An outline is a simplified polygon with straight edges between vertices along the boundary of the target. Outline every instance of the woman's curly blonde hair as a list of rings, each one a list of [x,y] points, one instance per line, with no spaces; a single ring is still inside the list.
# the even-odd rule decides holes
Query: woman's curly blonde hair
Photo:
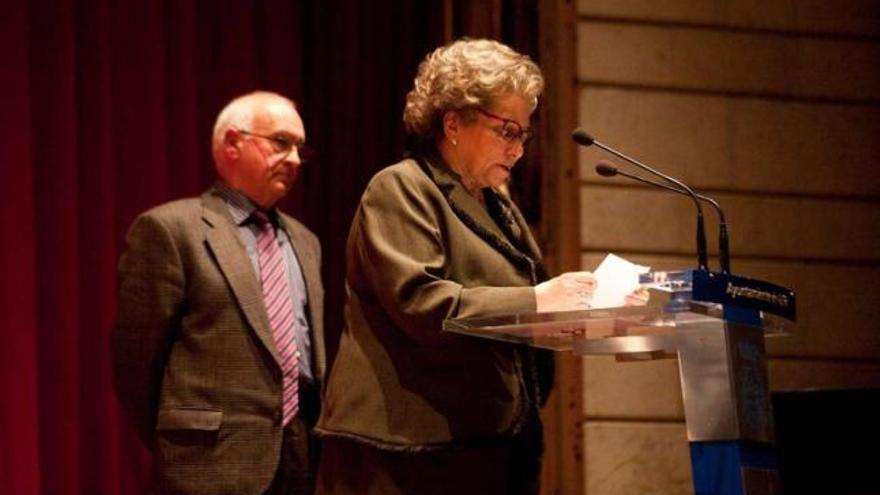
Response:
[[[543,90],[544,81],[539,68],[528,56],[519,53],[499,42],[486,39],[462,39],[432,51],[419,66],[413,88],[407,95],[403,118],[407,133],[425,139],[435,136],[439,132],[442,116],[446,111],[489,106],[492,98],[509,94],[519,95],[532,103],[532,109],[537,105],[537,99]]]

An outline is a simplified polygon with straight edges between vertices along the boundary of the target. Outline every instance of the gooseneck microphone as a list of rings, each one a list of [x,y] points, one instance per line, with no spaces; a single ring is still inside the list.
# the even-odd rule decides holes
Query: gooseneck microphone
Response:
[[[730,261],[728,233],[725,214],[718,202],[711,198],[697,193],[696,197],[701,201],[708,203],[713,206],[719,217],[719,256],[722,273],[730,273]],[[687,192],[681,189],[671,186],[623,171],[606,161],[601,161],[595,167],[596,172],[601,176],[610,178],[618,175],[632,179],[642,183],[661,188],[683,195],[689,195]]]
[[[623,154],[616,150],[596,140],[582,128],[577,128],[572,133],[573,140],[578,144],[586,147],[594,145],[632,164],[677,186],[688,194],[692,199],[697,210],[697,230],[696,234],[698,263],[698,268],[702,270],[708,270],[708,261],[703,211],[696,193],[688,186],[679,180],[658,171],[653,168]]]

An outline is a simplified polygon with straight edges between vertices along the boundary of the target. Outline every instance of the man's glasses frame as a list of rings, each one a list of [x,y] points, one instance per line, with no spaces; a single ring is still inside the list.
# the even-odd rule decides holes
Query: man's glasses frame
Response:
[[[296,149],[301,163],[309,162],[314,157],[315,153],[313,149],[304,144],[298,144],[285,136],[279,135],[267,135],[256,133],[242,129],[237,129],[238,132],[244,135],[265,139],[271,142],[276,153],[281,153],[287,155],[292,152],[294,148]]]

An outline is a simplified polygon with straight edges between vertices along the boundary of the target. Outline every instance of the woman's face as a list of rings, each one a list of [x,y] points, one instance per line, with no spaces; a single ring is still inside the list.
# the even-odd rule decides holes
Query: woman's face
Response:
[[[474,110],[474,120],[467,122],[459,117],[455,132],[447,132],[447,138],[453,142],[455,162],[450,164],[460,174],[467,189],[474,192],[486,187],[499,188],[509,177],[512,169],[516,162],[523,154],[525,141],[531,136],[530,121],[532,110],[530,103],[519,95],[507,95],[495,99],[490,107]]]

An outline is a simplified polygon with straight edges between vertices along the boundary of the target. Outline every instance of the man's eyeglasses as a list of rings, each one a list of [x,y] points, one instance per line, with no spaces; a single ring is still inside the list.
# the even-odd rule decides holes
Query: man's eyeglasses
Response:
[[[260,138],[268,140],[272,143],[273,150],[277,153],[288,154],[296,147],[299,156],[300,162],[304,163],[310,160],[314,157],[314,150],[304,144],[298,144],[294,141],[283,135],[277,135],[269,136],[251,132],[246,130],[238,129],[241,134]]]
[[[476,107],[477,111],[485,116],[502,122],[502,127],[493,129],[505,142],[509,143],[518,138],[522,144],[527,143],[534,135],[534,131],[530,128],[524,130],[520,124],[513,120],[502,117],[489,112],[482,108]]]

